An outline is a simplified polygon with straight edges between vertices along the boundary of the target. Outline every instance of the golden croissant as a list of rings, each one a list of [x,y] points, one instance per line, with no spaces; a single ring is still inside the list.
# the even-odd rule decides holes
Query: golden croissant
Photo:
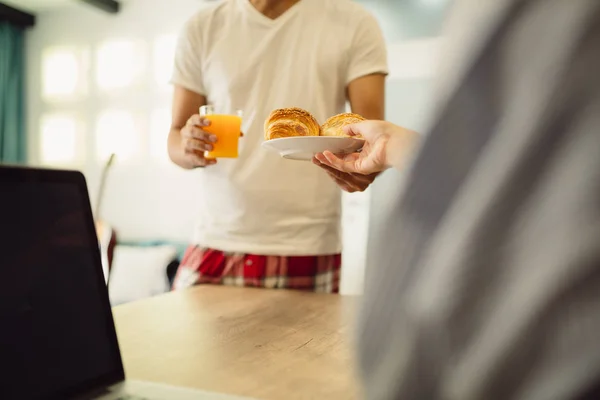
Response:
[[[352,124],[360,122],[366,120],[362,116],[352,113],[343,113],[334,116],[330,118],[322,125],[321,130],[321,136],[349,136],[343,131],[343,127]]]
[[[264,130],[265,140],[269,140],[279,138],[295,136],[319,136],[321,132],[320,126],[315,118],[307,111],[296,107],[277,109],[271,112],[265,123]]]

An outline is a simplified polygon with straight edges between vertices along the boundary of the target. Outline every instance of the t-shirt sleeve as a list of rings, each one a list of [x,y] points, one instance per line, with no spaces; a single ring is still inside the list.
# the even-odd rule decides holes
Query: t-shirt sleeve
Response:
[[[347,84],[360,77],[376,73],[388,74],[387,51],[385,41],[381,30],[375,18],[370,14],[365,12],[364,16],[361,18],[354,36],[350,51],[346,79]]]
[[[186,23],[178,38],[176,47],[172,78],[171,83],[182,87],[202,95],[206,95],[203,80],[201,53],[201,32],[197,24],[193,18]]]

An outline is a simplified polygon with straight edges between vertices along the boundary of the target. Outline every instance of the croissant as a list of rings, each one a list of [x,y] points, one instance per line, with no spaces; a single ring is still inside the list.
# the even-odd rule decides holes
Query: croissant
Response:
[[[342,128],[345,126],[363,121],[366,119],[361,116],[353,113],[343,113],[334,116],[330,118],[322,125],[321,130],[321,136],[349,136],[344,133]]]
[[[320,126],[316,119],[307,111],[300,108],[287,108],[277,109],[271,112],[265,123],[264,130],[265,140],[269,140],[279,138],[295,136],[319,136],[321,132]]]

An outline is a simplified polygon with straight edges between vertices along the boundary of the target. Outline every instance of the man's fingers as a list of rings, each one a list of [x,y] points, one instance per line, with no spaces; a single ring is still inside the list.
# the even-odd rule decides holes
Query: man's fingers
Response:
[[[202,121],[199,115],[193,115],[187,120],[186,125],[187,126],[196,126],[200,125],[201,121]]]
[[[189,126],[196,126],[201,127],[208,126],[212,123],[208,119],[204,117],[197,114],[193,115],[188,119],[187,124]]]
[[[205,156],[195,153],[191,155],[193,156],[193,162],[195,167],[203,167],[211,165],[216,164],[217,160],[215,159],[207,159],[203,157]]]
[[[205,131],[200,128],[193,126],[194,127],[189,127],[185,130],[189,138],[199,139],[208,143],[214,143],[218,140],[217,139],[216,135],[210,133]]]
[[[202,140],[191,138],[186,141],[186,151],[201,151],[201,152],[214,150],[213,149],[213,145]]]
[[[213,143],[217,142],[217,136],[203,130],[202,128],[210,125],[210,121],[199,115],[193,115],[188,120],[185,127],[180,131],[183,139],[184,151],[187,157],[191,160],[191,164],[195,167],[203,167],[217,163],[216,159],[206,159],[204,156],[205,151],[210,151],[214,148]]]
[[[205,159],[203,158],[199,163],[197,166],[202,167],[204,167],[218,163],[216,159]]]
[[[186,150],[186,154],[191,157],[194,161],[196,163],[201,162],[199,161],[204,160],[204,157],[205,151],[201,150]]]

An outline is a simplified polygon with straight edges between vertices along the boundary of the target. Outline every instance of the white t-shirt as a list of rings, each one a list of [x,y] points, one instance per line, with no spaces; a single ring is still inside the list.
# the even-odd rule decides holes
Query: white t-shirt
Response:
[[[273,109],[293,106],[307,109],[322,123],[329,117],[345,110],[347,84],[357,78],[374,73],[387,73],[386,48],[380,29],[373,16],[356,3],[346,0],[301,0],[276,20],[271,20],[254,8],[248,0],[228,0],[200,11],[188,21],[179,40],[172,83],[206,96],[207,102],[217,108],[240,109],[245,113],[242,128],[245,135],[240,141],[239,159],[219,159],[217,164],[197,171],[203,195],[198,205],[200,212],[193,243],[223,251],[281,256],[334,254],[341,251],[340,215],[341,211],[341,191],[324,171],[309,162],[285,160],[278,155],[262,148],[264,121]]]

